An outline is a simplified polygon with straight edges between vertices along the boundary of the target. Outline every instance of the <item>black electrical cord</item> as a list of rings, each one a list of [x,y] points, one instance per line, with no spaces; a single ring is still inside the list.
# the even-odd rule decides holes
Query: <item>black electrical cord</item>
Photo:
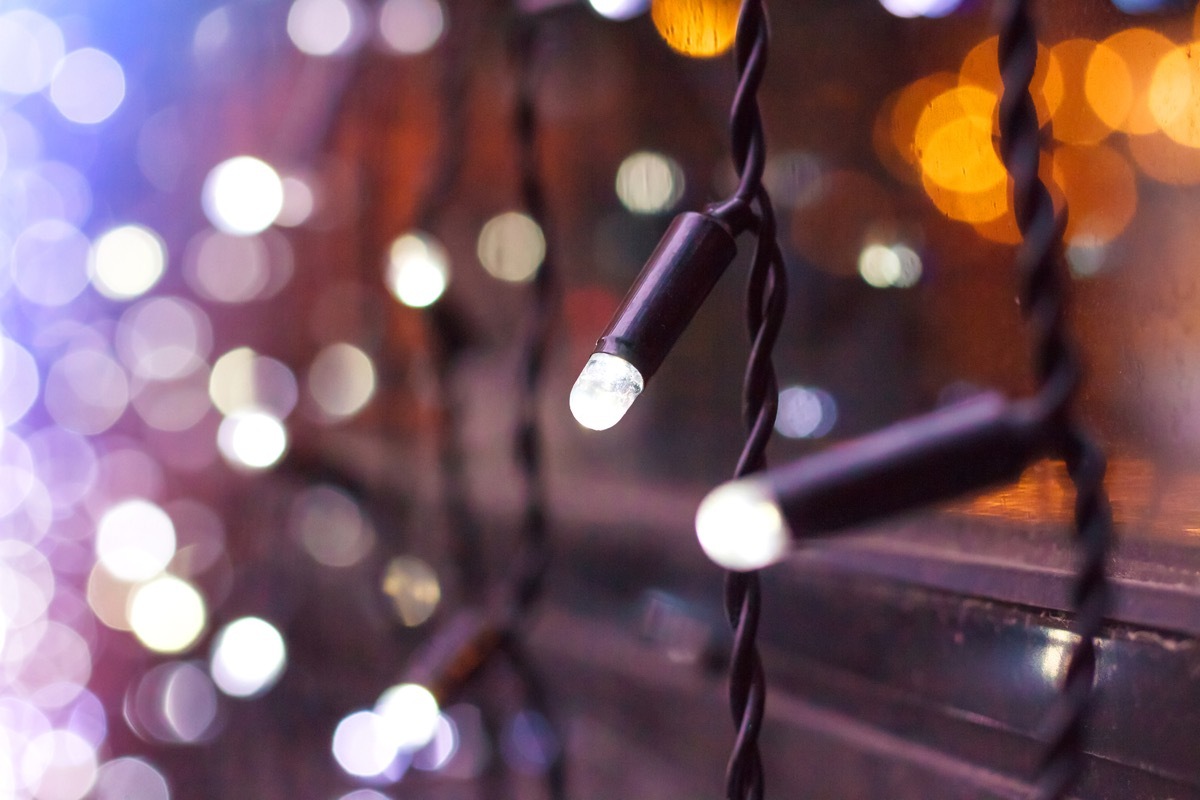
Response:
[[[552,554],[546,512],[546,490],[542,456],[542,434],[539,419],[540,388],[560,304],[561,289],[549,230],[547,204],[539,167],[539,121],[537,111],[538,56],[543,20],[517,10],[514,14],[509,45],[516,78],[513,125],[517,142],[520,195],[526,212],[546,234],[543,260],[531,282],[532,298],[528,309],[519,376],[520,382],[514,452],[523,477],[525,495],[519,548],[508,574],[507,616],[510,628],[503,647],[523,686],[528,704],[550,724],[560,745],[546,766],[546,781],[552,800],[562,800],[566,797],[565,744],[553,717],[540,676],[527,656],[523,628],[543,593]]]
[[[775,423],[778,405],[778,389],[771,353],[783,322],[788,280],[776,233],[776,223],[771,198],[762,184],[766,149],[764,132],[757,97],[767,63],[770,36],[764,0],[743,0],[734,44],[738,83],[732,107],[730,124],[733,160],[739,175],[739,185],[732,197],[710,209],[711,214],[729,225],[733,231],[751,229],[757,239],[747,282],[746,319],[751,345],[743,391],[743,415],[749,434],[733,475],[736,479],[766,468],[765,450]],[[728,572],[725,585],[725,608],[734,636],[731,659],[729,694],[731,710],[737,733],[726,776],[726,800],[760,800],[764,795],[764,777],[758,743],[765,706],[766,683],[756,641],[761,608],[761,591],[757,572]]]
[[[1074,524],[1082,555],[1072,599],[1075,608],[1074,631],[1079,638],[1069,661],[1059,697],[1046,721],[1047,749],[1039,766],[1033,796],[1039,800],[1060,800],[1078,783],[1085,766],[1085,727],[1093,704],[1097,656],[1096,640],[1101,634],[1109,599],[1106,565],[1113,528],[1112,513],[1104,485],[1106,459],[1101,449],[1072,414],[1073,403],[1081,381],[1081,365],[1065,321],[1068,282],[1063,246],[1066,214],[1056,214],[1050,192],[1039,176],[1042,136],[1030,88],[1039,49],[1028,0],[1004,0],[1000,8],[999,62],[1003,85],[999,116],[1001,157],[1012,178],[1014,214],[1023,239],[1016,257],[1022,280],[1022,307],[1034,330],[1036,371],[1040,401],[1050,409],[1056,448],[1064,459],[1076,490]]]

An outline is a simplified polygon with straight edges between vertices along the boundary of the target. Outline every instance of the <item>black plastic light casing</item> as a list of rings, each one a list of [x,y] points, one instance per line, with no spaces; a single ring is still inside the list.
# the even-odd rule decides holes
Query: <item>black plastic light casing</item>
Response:
[[[635,367],[646,382],[655,373],[737,253],[734,235],[724,224],[711,216],[696,212],[686,212],[675,217],[670,226],[598,341],[594,352],[618,356]]]
[[[959,403],[886,428],[756,476],[775,498],[794,539],[801,541],[970,494],[1016,480],[1029,464],[1041,457],[1048,444],[1043,420],[1028,402],[1013,402],[997,392],[987,392]]]

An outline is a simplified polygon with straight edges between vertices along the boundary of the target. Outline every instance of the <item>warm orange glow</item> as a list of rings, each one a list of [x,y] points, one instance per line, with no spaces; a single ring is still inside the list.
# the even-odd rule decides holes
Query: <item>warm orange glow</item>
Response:
[[[984,191],[1005,182],[1006,173],[992,143],[989,120],[975,116],[964,116],[937,129],[924,144],[921,163],[924,174],[930,181],[950,190],[967,193]]]
[[[1089,61],[1097,48],[1096,42],[1086,39],[1071,39],[1056,44],[1051,51],[1062,72],[1064,86],[1063,101],[1053,115],[1052,133],[1057,140],[1072,144],[1094,144],[1100,142],[1113,131],[1113,127],[1105,123],[1093,110],[1088,102],[1085,88]]]
[[[918,80],[900,90],[895,96],[894,103],[890,104],[890,115],[889,126],[892,146],[905,162],[914,167],[918,167],[920,158],[916,150],[916,130],[925,110],[935,98],[957,85],[957,77],[954,73],[940,72]]]
[[[1200,148],[1200,65],[1196,60],[1200,55],[1200,43],[1190,43],[1170,51],[1160,60],[1153,73],[1148,102],[1152,115],[1165,134],[1173,140],[1187,147]]]
[[[993,144],[992,121],[997,99],[995,94],[978,86],[962,86],[940,94],[932,101],[921,117],[915,132],[915,148],[924,176],[938,186],[957,192],[982,192],[1005,181],[1006,173]]]
[[[1138,200],[1136,181],[1133,169],[1122,155],[1112,148],[1102,145],[1088,146],[1062,146],[1053,153],[1053,171],[1054,181],[1065,195],[1068,211],[1068,222],[1065,237],[1068,242],[1092,246],[1109,242],[1123,232],[1134,216]]]
[[[1148,98],[1154,72],[1159,63],[1176,46],[1162,34],[1143,28],[1133,28],[1118,33],[1099,43],[1089,60],[1085,83],[1086,96],[1093,110],[1102,121],[1113,128],[1132,134],[1149,134],[1160,128],[1151,111]]]
[[[652,19],[659,33],[670,47],[683,54],[695,57],[711,57],[721,54],[731,47],[735,36],[740,5],[739,0],[654,0],[652,7]]]
[[[1064,82],[1062,70],[1052,52],[1039,45],[1038,58],[1032,82],[1034,101],[1040,121],[1044,124],[1059,107],[1064,98]],[[959,72],[959,85],[982,87],[998,97],[1002,90],[1002,83],[998,62],[998,37],[994,36],[976,45],[965,57]]]
[[[988,189],[978,192],[960,192],[942,187],[930,180],[924,180],[923,187],[937,209],[951,219],[974,224],[981,224],[996,220],[1007,214],[1011,217],[1007,182],[1001,182]]]
[[[1173,140],[1162,132],[1144,136],[1130,137],[1128,141],[1130,153],[1140,170],[1146,175],[1160,182],[1173,185],[1200,185],[1200,149],[1185,146]]]
[[[973,224],[973,228],[980,237],[999,244],[1014,245],[1020,242],[1022,238],[1013,213],[1008,208],[1005,214],[993,220]]]
[[[892,129],[894,113],[899,99],[904,89],[893,92],[885,99],[877,112],[872,129],[872,143],[874,151],[882,164],[897,179],[910,183],[919,182],[919,172],[909,160],[902,155],[893,138]]]
[[[1177,473],[1172,476],[1171,492],[1160,491],[1165,479],[1160,466],[1150,461],[1116,456],[1109,463],[1105,483],[1111,498],[1114,518],[1118,525],[1136,524],[1140,533],[1161,533],[1175,536],[1180,531],[1196,534],[1195,514],[1188,504],[1198,488],[1196,479]],[[1071,522],[1073,489],[1062,461],[1043,460],[1029,467],[1017,483],[951,507],[952,512],[1014,521],[1022,524],[1065,525]],[[1146,515],[1151,506],[1154,513]]]

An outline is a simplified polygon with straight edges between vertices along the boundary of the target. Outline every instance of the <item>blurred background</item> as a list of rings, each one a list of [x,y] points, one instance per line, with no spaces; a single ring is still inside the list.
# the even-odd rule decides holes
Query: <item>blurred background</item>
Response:
[[[727,150],[737,2],[728,0],[228,0],[0,0],[0,797],[45,800],[543,798],[560,763],[573,799],[720,797],[732,733],[723,687],[729,636],[721,611],[721,574],[697,548],[691,521],[701,496],[731,475],[741,444],[740,387],[747,351],[742,312],[744,251],[625,421],[609,432],[586,431],[571,420],[566,398],[597,337],[674,214],[724,197],[737,183]],[[1029,349],[1012,258],[1018,236],[995,143],[999,79],[992,5],[981,0],[786,0],[770,3],[774,46],[761,98],[770,148],[764,179],[774,198],[792,287],[776,361],[783,393],[770,460],[780,463],[988,388],[1030,391]],[[1113,566],[1119,592],[1100,658],[1100,700],[1081,797],[1200,797],[1200,650],[1200,268],[1200,17],[1190,1],[1057,0],[1037,4],[1043,49],[1035,82],[1048,181],[1070,210],[1071,319],[1089,365],[1083,410],[1113,455],[1109,483],[1123,538]],[[1021,797],[1038,757],[1036,731],[1069,652],[1070,486],[1060,464],[1039,463],[1012,487],[806,549],[766,572],[763,652],[771,691],[763,741],[769,796],[829,798]],[[544,594],[523,614],[526,663],[495,653],[439,703],[404,686],[412,664],[503,587],[518,567],[531,507],[544,512],[552,553]],[[552,326],[535,406],[543,459],[533,478],[514,441],[529,398],[522,375],[531,325]],[[535,176],[545,191],[545,213],[531,217],[522,183]],[[532,141],[516,123],[522,96],[533,101]],[[541,269],[556,271],[540,306]]]

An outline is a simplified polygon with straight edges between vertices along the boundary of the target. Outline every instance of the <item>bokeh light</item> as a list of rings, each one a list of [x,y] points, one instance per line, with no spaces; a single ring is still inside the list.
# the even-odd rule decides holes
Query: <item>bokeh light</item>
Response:
[[[9,264],[11,278],[20,293],[31,302],[48,307],[57,307],[65,305],[78,297],[88,283],[88,260],[90,244],[86,236],[71,224],[59,219],[44,219],[25,228],[13,243]]]
[[[224,303],[242,303],[257,299],[271,283],[271,254],[264,239],[257,235],[236,235],[210,230],[199,233],[189,243],[186,255],[184,277],[190,287],[200,296],[206,299]]]
[[[325,416],[334,419],[342,419],[355,415],[368,403],[375,393],[376,383],[375,368],[369,356],[358,348],[348,343],[341,342],[324,347],[315,357],[308,371],[307,380],[308,392]]]
[[[608,19],[620,21],[631,19],[645,12],[650,6],[650,0],[588,0],[589,5],[595,12]]]
[[[460,738],[457,726],[452,717],[444,713],[439,716],[434,736],[428,744],[413,754],[412,766],[416,769],[423,771],[437,771],[442,769],[454,758],[458,751],[460,743]]]
[[[372,549],[376,539],[374,528],[358,503],[342,489],[328,485],[317,485],[299,492],[292,504],[289,526],[292,535],[312,558],[323,565],[336,568],[350,567],[360,562]],[[385,576],[385,592],[388,584]]]
[[[445,291],[449,278],[449,256],[439,242],[430,235],[418,232],[405,234],[394,240],[390,248],[386,277],[387,287],[402,304],[415,308],[424,308],[436,302]]]
[[[7,425],[11,425],[22,419],[37,399],[40,384],[37,364],[32,355],[17,343],[10,339],[0,336],[0,421]]]
[[[859,257],[858,267],[860,275],[866,283],[877,288],[909,288],[918,282],[922,273],[922,263],[919,255],[912,249],[904,245],[871,244],[864,248]]]
[[[121,315],[115,336],[117,352],[126,368],[136,376],[156,380],[170,380],[185,377],[204,366],[212,348],[212,326],[206,313],[195,304],[181,298],[164,296],[157,296],[140,300]]]
[[[348,0],[295,0],[290,7],[287,18],[287,32],[294,45],[302,52],[314,56],[330,56],[348,52],[355,44],[361,11]]]
[[[136,587],[136,583],[123,581],[113,576],[111,572],[98,562],[90,572],[85,590],[88,604],[96,618],[106,626],[114,630],[127,631],[131,629],[128,611],[130,599]]]
[[[1173,42],[1160,33],[1144,28],[1130,28],[1119,32],[1102,41],[1096,48],[1089,59],[1085,81],[1085,93],[1093,112],[1110,128],[1137,135],[1153,133],[1160,128],[1149,102],[1156,67],[1175,47]]]
[[[0,517],[10,514],[14,511],[26,500],[35,482],[35,477],[32,452],[25,441],[10,431],[0,430]]]
[[[820,438],[829,434],[836,424],[838,415],[836,401],[830,393],[822,389],[803,386],[791,386],[782,390],[779,395],[779,406],[775,426],[777,432],[786,438],[809,439]]]
[[[934,98],[920,118],[915,130],[914,149],[920,154],[920,166],[927,179],[941,187],[963,193],[980,192],[1004,183],[1008,176],[997,152],[992,138],[993,118],[998,98],[994,93],[981,87],[968,85],[946,91]]]
[[[222,6],[207,13],[196,25],[192,39],[192,53],[199,60],[211,58],[222,52],[230,42],[232,31],[231,13],[228,7]]]
[[[672,159],[659,153],[644,151],[631,154],[621,164],[616,175],[616,192],[623,205],[633,213],[650,214],[668,211],[675,206],[683,195],[685,183],[682,168]]]
[[[332,743],[332,752],[340,767],[350,775],[369,778],[384,774],[396,759],[397,745],[388,725],[382,716],[372,711],[354,712],[341,720],[335,730]]]
[[[208,740],[218,729],[219,709],[217,691],[203,668],[195,663],[175,661],[157,665],[130,687],[125,699],[125,720],[136,734],[147,741],[177,744],[195,744]]]
[[[181,378],[161,380],[134,377],[131,389],[131,404],[138,415],[150,428],[161,431],[176,432],[189,430],[201,422],[212,407],[208,393],[209,371],[206,365],[202,365]]]
[[[157,505],[143,499],[130,499],[114,505],[105,512],[98,523],[95,546],[98,560],[114,577],[127,582],[148,581],[163,571],[174,556],[176,549],[175,529],[170,517]]]
[[[379,30],[381,38],[390,49],[403,55],[413,55],[428,51],[440,40],[445,28],[445,14],[440,0],[385,0],[379,11]]]
[[[411,683],[392,686],[380,696],[374,710],[381,720],[394,747],[402,751],[414,751],[425,746],[434,738],[439,724],[440,712],[437,700],[425,687]]]
[[[658,32],[671,48],[685,55],[704,58],[718,55],[728,50],[733,44],[741,5],[740,0],[653,0],[651,7],[652,20]]]
[[[14,9],[0,16],[0,91],[15,95],[27,95],[41,90],[48,85],[64,52],[63,34],[58,25],[48,18],[30,9]]]
[[[546,252],[546,241],[540,226],[530,216],[517,212],[506,212],[487,221],[481,230],[478,241],[477,252],[481,264],[488,273],[501,280],[512,282],[521,282],[530,280],[542,263]]]
[[[957,9],[961,4],[963,0],[879,0],[884,9],[896,16],[906,18],[913,18],[921,16],[937,18],[948,15]]]
[[[50,366],[46,379],[44,403],[54,421],[67,430],[86,435],[95,435],[110,429],[124,413],[129,403],[129,388],[127,376],[119,364],[105,352],[92,349],[80,349],[68,353]]]
[[[284,195],[283,184],[277,172],[262,160],[249,156],[239,156],[220,163],[208,173],[202,191],[202,204],[206,215],[212,224],[223,232],[236,235],[250,235],[263,231],[273,223],[283,209]]]
[[[100,767],[96,778],[94,794],[95,800],[171,800],[167,781],[160,771],[144,760],[133,757],[124,757],[111,760]]]
[[[1200,67],[1195,63],[1200,54],[1197,42],[1171,49],[1159,62],[1153,71],[1148,100],[1151,113],[1158,125],[1168,137],[1182,145],[1192,148],[1200,148]]]
[[[298,399],[298,385],[294,374],[289,367],[276,359],[264,356],[247,347],[239,347],[225,353],[214,362],[208,381],[208,392],[214,406],[225,415],[251,410],[264,410],[281,419],[286,418],[294,408]]]
[[[383,592],[390,598],[398,616],[406,626],[415,627],[427,621],[436,610],[441,598],[441,587],[435,570],[423,560],[408,556],[400,556],[391,560],[385,569],[382,581]]]
[[[1051,50],[1063,73],[1064,89],[1063,102],[1054,114],[1052,132],[1056,140],[1073,144],[1096,144],[1112,134],[1113,127],[1105,123],[1095,112],[1087,99],[1086,88],[1088,66],[1100,45],[1089,39],[1077,38],[1059,42]]]
[[[213,682],[226,694],[237,697],[253,697],[268,691],[278,680],[286,665],[286,648],[282,635],[272,624],[258,617],[243,617],[227,624],[215,638],[210,664]]]
[[[100,294],[113,299],[129,299],[145,293],[157,283],[164,273],[166,262],[166,247],[162,240],[154,231],[140,225],[126,225],[108,230],[93,242],[89,260],[89,271],[92,284]]]
[[[80,800],[91,791],[97,775],[97,755],[91,744],[73,732],[52,729],[29,742],[21,760],[21,781],[38,800]]]
[[[97,124],[111,117],[124,101],[126,91],[125,76],[120,64],[110,55],[100,50],[88,47],[73,51],[62,58],[56,68],[50,85],[49,96],[55,107],[66,119],[79,124]]]
[[[129,606],[129,622],[133,633],[146,648],[159,653],[179,653],[192,646],[204,630],[207,618],[207,611],[203,597],[190,583],[170,575],[162,575],[137,587],[132,594]]]
[[[316,205],[316,196],[311,182],[295,175],[287,175],[280,180],[283,190],[283,204],[274,224],[286,227],[297,227],[307,222],[314,212]]]
[[[233,413],[223,419],[218,430],[218,449],[227,462],[238,467],[256,470],[269,468],[279,461],[286,450],[288,442],[287,432],[281,420],[272,414],[262,410],[247,410]]]

